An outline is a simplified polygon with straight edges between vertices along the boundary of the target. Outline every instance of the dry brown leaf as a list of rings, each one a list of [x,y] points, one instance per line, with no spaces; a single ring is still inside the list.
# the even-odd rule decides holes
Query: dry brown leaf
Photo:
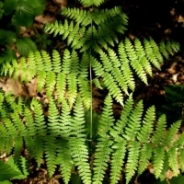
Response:
[[[0,88],[2,88],[2,90],[6,93],[11,92],[16,96],[25,95],[26,93],[23,86],[20,81],[10,78],[7,78],[9,79],[0,82]]]
[[[55,21],[55,17],[53,17],[49,15],[42,15],[44,14],[37,16],[35,18],[36,21],[42,24],[45,24],[49,22],[54,22]]]
[[[65,7],[67,4],[67,0],[55,0],[53,1],[60,5],[61,8]]]

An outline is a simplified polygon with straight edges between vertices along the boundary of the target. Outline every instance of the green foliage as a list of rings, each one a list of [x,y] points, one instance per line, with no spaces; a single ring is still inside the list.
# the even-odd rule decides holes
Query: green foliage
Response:
[[[13,157],[9,157],[7,162],[0,161],[0,167],[1,171],[0,176],[0,182],[5,183],[12,183],[8,181],[10,178],[13,179],[22,179],[27,178],[28,174],[27,164],[25,159],[24,157],[20,157],[17,163],[16,164],[13,158]]]
[[[31,1],[27,0],[5,0],[4,2],[0,2],[0,21],[1,25],[0,34],[0,58],[1,62],[0,64],[6,61],[10,61],[14,58],[16,58],[16,53],[20,54],[24,56],[27,56],[30,51],[36,51],[37,47],[35,43],[33,42],[31,38],[27,37],[22,37],[20,36],[21,32],[21,27],[26,26],[24,27],[29,28],[33,23],[35,16],[39,15],[40,14],[44,11],[46,4],[46,0],[35,0]]]
[[[102,4],[104,0],[79,0],[83,4],[83,9],[71,8],[65,8],[60,13],[67,18],[63,21],[59,21],[45,26],[46,31],[55,35],[61,35],[62,39],[66,40],[67,46],[62,55],[54,49],[50,54],[43,50],[30,52],[27,57],[21,57],[1,64],[1,76],[19,81],[24,86],[34,80],[36,84],[35,91],[43,97],[33,96],[18,96],[5,92],[0,92],[0,136],[1,142],[0,153],[12,154],[15,161],[19,160],[22,148],[26,148],[30,157],[35,159],[39,168],[44,158],[47,166],[49,177],[53,176],[57,167],[60,169],[64,183],[68,183],[76,177],[73,173],[77,173],[77,180],[86,184],[95,183],[102,183],[107,169],[110,169],[110,180],[112,184],[117,184],[123,170],[127,184],[128,184],[137,171],[139,176],[150,164],[153,168],[156,178],[162,178],[167,170],[171,169],[175,175],[184,170],[184,165],[179,163],[184,157],[183,147],[184,143],[184,133],[177,134],[181,122],[175,122],[168,130],[166,124],[166,115],[156,118],[156,110],[153,106],[145,111],[142,100],[135,105],[132,95],[134,91],[137,76],[147,85],[148,75],[152,76],[152,66],[159,68],[165,58],[179,50],[179,44],[173,41],[156,43],[152,38],[141,40],[137,38],[132,41],[127,38],[121,39],[127,28],[127,17],[119,7],[102,10],[96,7]],[[108,91],[101,114],[94,115],[92,111],[92,86]],[[18,6],[16,0],[13,8],[5,6],[13,16],[13,23],[21,15],[16,15],[17,7],[27,15],[32,17],[42,10],[39,4],[29,6],[28,1],[24,1],[23,8]],[[27,55],[27,49],[23,46],[28,42],[30,50],[34,50],[34,44],[27,38],[18,38],[17,47],[22,55]],[[123,106],[119,119],[114,117],[112,105],[114,100]],[[4,40],[4,45],[14,43],[17,35],[10,31],[10,37]],[[25,161],[21,161],[19,169],[27,176]],[[38,6],[40,11],[34,7],[34,12],[32,6]],[[3,29],[2,34],[7,34]]]

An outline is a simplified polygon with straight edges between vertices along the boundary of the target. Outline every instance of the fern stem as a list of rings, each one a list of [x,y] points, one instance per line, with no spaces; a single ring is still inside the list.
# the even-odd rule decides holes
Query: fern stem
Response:
[[[92,115],[93,111],[92,113],[93,109],[92,111],[93,107],[93,102],[92,104],[93,99],[92,98],[93,98],[92,89],[92,68],[91,57],[92,53],[92,49],[90,46],[90,54],[89,58],[90,66],[88,67],[90,67],[89,71],[90,79],[90,84],[91,98],[91,102],[90,115],[90,138],[92,141],[93,134],[92,136],[93,132],[92,134],[93,124],[93,117],[92,119],[93,115],[92,117],[93,113]],[[91,18],[91,24],[92,34],[93,32],[93,22]]]

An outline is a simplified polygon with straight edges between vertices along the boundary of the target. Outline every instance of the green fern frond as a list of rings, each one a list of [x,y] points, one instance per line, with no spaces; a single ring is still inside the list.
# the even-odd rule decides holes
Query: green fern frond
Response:
[[[91,97],[91,90],[89,85],[89,81],[85,79],[81,78],[79,78],[78,82],[79,90],[81,97],[81,98],[83,102],[85,107],[88,109],[90,108],[92,102],[90,101],[92,100]]]
[[[36,60],[36,69],[39,71],[44,71],[45,67],[44,66],[42,57],[40,52],[38,51],[37,51],[33,54],[36,56],[34,56]]]
[[[156,178],[160,178],[159,177],[162,171],[164,163],[165,155],[165,151],[163,147],[159,146],[153,149],[153,160],[154,174]]]
[[[79,0],[84,6],[89,7],[94,5],[95,6],[99,6],[106,1],[104,0],[90,0],[92,1],[84,0]]]
[[[48,131],[51,137],[52,136],[60,136],[60,129],[58,129],[59,125],[59,114],[58,109],[55,102],[51,97],[49,100],[49,105],[48,114],[49,112],[48,119]]]
[[[110,179],[112,184],[117,184],[120,177],[121,172],[123,164],[124,164],[124,159],[126,151],[126,141],[122,139],[119,139],[117,143],[116,141],[112,146],[113,151],[112,155],[111,168]]]
[[[148,59],[147,58],[145,53],[144,50],[143,46],[140,40],[139,39],[135,39],[134,43],[135,45],[135,49],[138,59],[145,71],[147,71],[147,72],[151,77],[152,75],[152,70],[151,65]]]
[[[57,76],[56,82],[57,100],[58,102],[62,102],[63,101],[65,97],[66,87],[66,75],[63,73],[59,73]]]
[[[184,155],[184,150],[182,149],[180,149],[179,157],[178,162],[180,163],[179,166],[182,172],[184,171],[184,161],[183,163]]]
[[[60,165],[60,168],[62,176],[63,179],[65,184],[69,183],[71,176],[71,171],[73,167],[73,163],[71,151],[69,147],[69,143],[68,142],[63,140],[59,140],[57,144],[57,145],[61,145],[62,147],[62,149],[59,149],[57,152],[57,158],[56,163]]]
[[[88,159],[88,151],[87,147],[85,143],[85,139],[82,138],[81,139],[79,135],[76,139],[76,137],[72,137],[69,139],[69,143],[72,156],[74,163],[75,166],[77,166],[79,173],[79,174],[81,178],[84,183],[89,184],[91,183],[91,173],[89,164]]]
[[[67,139],[71,134],[72,132],[72,127],[70,126],[72,122],[72,118],[70,114],[71,113],[70,109],[71,110],[66,100],[63,100],[62,105],[61,113],[59,121],[60,123],[58,128],[60,129],[62,137]]]
[[[126,126],[129,119],[129,117],[133,107],[133,102],[132,95],[130,95],[129,99],[125,102],[123,114],[122,112],[120,119],[118,120],[117,121],[114,127],[113,126],[114,130],[111,129],[111,132],[110,132],[113,137],[115,137],[115,138],[124,133],[123,131],[125,127]]]
[[[74,115],[72,121],[74,123],[71,123],[71,128],[72,132],[71,132],[73,136],[80,138],[85,138],[86,134],[85,133],[85,125],[84,112],[84,108],[80,98],[79,96],[76,100],[76,103],[75,103],[73,111],[74,111]]]
[[[12,122],[14,125],[17,131],[19,137],[20,135],[25,136],[26,134],[26,130],[24,125],[21,119],[20,120],[20,116],[16,113],[12,113],[11,116]]]
[[[3,154],[5,151],[7,155],[10,155],[12,150],[14,146],[15,137],[13,137],[9,138],[5,137],[4,141],[4,145]]]
[[[47,74],[43,69],[41,72],[41,70],[37,72],[36,84],[36,88],[38,92],[41,92],[43,89],[45,85],[46,81]]]
[[[138,175],[142,174],[142,173],[147,167],[152,156],[152,149],[153,149],[152,145],[148,142],[149,143],[145,143],[140,150],[139,160],[138,169]]]
[[[174,173],[174,175],[178,175],[180,172],[178,166],[179,165],[178,160],[178,153],[177,149],[173,147],[173,148],[170,149],[167,154],[168,154],[168,159],[169,165],[172,170]]]
[[[17,163],[19,167],[23,174],[23,175],[28,176],[29,174],[28,169],[28,165],[27,160],[23,157],[21,156],[18,161],[18,163]]]
[[[117,84],[115,80],[110,74],[106,72],[107,73],[104,73],[103,77],[102,75],[104,84],[106,86],[109,91],[109,92],[116,100],[118,102],[123,105],[123,96],[122,92],[120,88]]]
[[[84,10],[80,10],[77,8],[63,8],[61,12],[62,15],[66,16],[71,19],[78,23],[79,24],[83,25],[81,26],[86,26],[91,24],[91,19],[88,17],[91,17],[91,15],[89,11]]]
[[[181,123],[181,121],[178,121],[174,123],[169,129],[166,134],[164,138],[164,142],[162,143],[166,146],[170,146],[168,145],[173,144],[174,140],[173,142],[174,138],[179,130]]]
[[[46,82],[46,93],[48,97],[51,97],[53,93],[55,87],[56,81],[56,74],[54,72],[50,71],[48,73],[47,71]]]
[[[23,138],[21,136],[19,137],[20,136],[16,137],[16,140],[14,146],[14,155],[13,156],[15,161],[17,161],[20,157],[23,146]]]
[[[50,55],[45,51],[43,50],[39,53],[41,53],[42,59],[42,63],[44,67],[44,71],[48,72],[52,71],[52,66],[51,62],[48,61],[51,61]]]
[[[110,159],[110,154],[112,151],[112,150],[111,146],[113,142],[108,138],[110,137],[100,137],[96,146],[95,157],[93,168],[94,172],[93,179],[93,184],[101,184],[105,173],[105,171],[108,165],[109,157]]]
[[[52,55],[52,60],[53,64],[52,62],[53,70],[55,73],[59,73],[61,70],[61,58],[59,53],[55,50],[53,50]]]
[[[77,81],[76,77],[77,78],[75,74],[71,73],[72,74],[69,74],[67,79],[69,80],[67,80],[68,86],[68,99],[70,106],[71,107],[72,107],[76,99],[77,95]]]
[[[102,137],[107,137],[110,129],[111,129],[111,125],[112,126],[114,121],[112,109],[112,99],[110,95],[108,96],[107,96],[104,102],[105,106],[105,107],[99,120],[98,130],[98,134]]]
[[[131,142],[130,141],[129,146],[128,150],[129,150],[128,154],[128,158],[126,166],[126,184],[128,184],[130,180],[135,173],[135,172],[137,169],[139,156],[140,148],[140,143],[138,142],[133,142],[135,141]]]
[[[63,73],[66,74],[70,73],[71,61],[71,52],[70,54],[69,50],[65,49],[63,55],[62,70]]]
[[[153,128],[153,124],[155,120],[155,110],[154,106],[150,107],[146,112],[146,114],[143,120],[143,124],[139,133],[138,134],[137,139],[141,142],[145,142],[146,139],[149,143],[151,132],[152,134]]]
[[[164,138],[165,132],[166,134],[165,128],[166,130],[166,119],[165,115],[162,115],[158,120],[156,127],[155,133],[154,134],[152,138],[152,142],[157,145],[160,144],[162,144],[162,142]]]
[[[130,114],[129,119],[127,125],[125,129],[125,134],[123,135],[127,140],[131,140],[133,141],[136,137],[138,133],[140,130],[141,125],[140,125],[142,113],[143,113],[143,104],[141,100],[136,106],[134,109],[134,111]]]
[[[36,129],[37,135],[41,136],[45,136],[46,134],[46,128],[43,112],[42,107],[40,103],[35,99],[33,99],[31,103],[31,109],[33,110],[34,114],[34,122]]]
[[[44,143],[45,145],[45,154],[47,166],[49,175],[49,177],[52,177],[56,168],[56,152],[57,150],[56,141],[55,137],[51,136],[50,135],[49,139],[45,139]]]
[[[4,136],[8,136],[8,135],[12,137],[12,135],[17,136],[18,136],[18,132],[19,133],[16,128],[16,127],[12,122],[11,120],[7,118],[3,118],[3,122],[4,126],[6,129],[7,133],[5,134],[4,135]]]

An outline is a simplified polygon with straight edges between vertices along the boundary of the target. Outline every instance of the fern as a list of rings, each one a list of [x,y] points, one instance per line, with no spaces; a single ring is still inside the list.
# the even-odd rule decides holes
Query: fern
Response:
[[[49,177],[53,176],[57,167],[60,169],[64,183],[70,183],[73,171],[78,174],[84,184],[94,183],[95,184],[103,182],[106,170],[110,168],[110,182],[117,184],[123,170],[127,184],[128,184],[136,172],[140,175],[149,165],[153,166],[155,176],[160,179],[168,169],[172,169],[176,176],[184,168],[183,164],[178,164],[184,157],[183,147],[184,141],[184,134],[177,134],[180,124],[179,120],[168,129],[166,127],[166,116],[162,115],[157,120],[155,106],[144,111],[142,100],[135,105],[131,93],[135,91],[137,75],[147,85],[148,75],[152,76],[152,66],[160,69],[163,60],[179,50],[178,43],[169,41],[157,43],[151,38],[141,40],[137,38],[133,41],[127,38],[121,39],[127,28],[127,17],[119,7],[103,10],[99,7],[105,0],[79,0],[83,7],[82,9],[72,8],[63,8],[61,14],[67,18],[63,21],[56,21],[45,26],[45,31],[55,36],[60,35],[67,44],[62,56],[55,50],[50,54],[42,50],[29,53],[27,57],[21,57],[2,64],[1,69],[1,75],[5,77],[20,81],[24,86],[32,80],[36,81],[36,91],[46,99],[23,96],[15,97],[12,93],[0,92],[0,134],[1,140],[0,153],[13,154],[15,161],[20,162],[20,169],[26,176],[26,160],[19,161],[22,149],[27,149],[30,157],[35,159],[39,167],[44,158],[48,169]],[[105,89],[107,93],[101,114],[95,116],[92,111],[92,87],[100,89]],[[114,117],[112,105],[114,100],[123,106],[119,119]],[[22,45],[19,39],[21,54],[27,54]],[[6,41],[12,43],[13,35]],[[26,6],[28,13],[30,9]],[[87,115],[86,110],[91,114]]]

